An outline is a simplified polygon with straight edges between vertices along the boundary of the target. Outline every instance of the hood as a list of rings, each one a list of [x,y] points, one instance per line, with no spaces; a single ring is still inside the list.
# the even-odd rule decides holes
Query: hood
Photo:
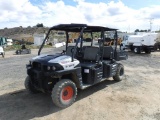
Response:
[[[30,61],[33,62],[34,61],[35,62],[39,62],[44,64],[49,62],[48,61],[52,60],[60,56],[62,56],[62,54],[44,54],[37,56],[31,59]]]
[[[52,65],[56,67],[57,68],[63,68],[63,70],[70,69],[72,69],[77,66],[80,62],[76,59],[74,59],[73,63],[72,61],[72,57],[71,57],[67,55],[59,54],[51,55],[47,54],[45,55],[40,55],[35,57],[30,60],[32,62],[37,62],[45,65],[49,65],[53,66]]]

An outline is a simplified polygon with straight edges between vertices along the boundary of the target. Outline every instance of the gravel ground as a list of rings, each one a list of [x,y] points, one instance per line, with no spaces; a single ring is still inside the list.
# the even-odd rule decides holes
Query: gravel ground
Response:
[[[38,94],[32,95],[27,92],[24,87],[24,80],[27,75],[25,66],[28,62],[30,58],[37,55],[37,50],[32,50],[32,54],[28,55],[13,55],[15,51],[6,52],[6,55],[4,59],[0,57],[0,120],[26,120],[31,119],[38,120],[36,119],[45,120],[160,120],[160,84],[159,80],[160,76],[160,52],[154,52],[149,55],[145,54],[138,55],[133,53],[129,53],[129,59],[125,61],[121,61],[125,67],[125,77],[123,81],[119,82],[113,82],[112,78],[108,80],[82,91],[83,90],[78,91],[78,95],[75,103],[71,106],[65,109],[60,109],[53,105],[51,98],[49,94]],[[47,48],[44,49],[44,53],[48,51],[53,53],[58,51],[63,48],[55,49]]]

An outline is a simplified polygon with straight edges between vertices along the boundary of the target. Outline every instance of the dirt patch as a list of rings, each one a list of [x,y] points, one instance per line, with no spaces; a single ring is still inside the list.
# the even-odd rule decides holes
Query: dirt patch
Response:
[[[0,63],[1,67],[0,74],[1,72],[0,78],[1,82],[0,87],[0,120],[27,120],[29,119],[52,120],[109,120],[160,120],[160,84],[159,80],[160,76],[160,52],[154,52],[149,55],[145,54],[138,55],[129,52],[129,59],[126,61],[121,61],[125,68],[125,76],[124,80],[120,82],[116,82],[111,78],[108,80],[91,87],[85,90],[79,90],[77,98],[75,103],[71,106],[65,109],[58,108],[53,104],[51,99],[50,94],[45,94],[41,93],[32,95],[27,93],[27,92],[24,88],[24,80],[27,75],[25,66],[28,62],[30,58],[37,55],[37,50],[33,50],[31,55],[13,55],[13,51],[7,52],[6,54],[6,58],[2,59],[0,57]],[[51,52],[52,54],[63,49],[61,48],[57,49],[46,48],[43,53]]]

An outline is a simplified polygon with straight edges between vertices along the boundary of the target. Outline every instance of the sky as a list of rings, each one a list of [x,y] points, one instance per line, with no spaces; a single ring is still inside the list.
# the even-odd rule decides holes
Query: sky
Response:
[[[124,32],[132,32],[137,29],[143,30],[147,30],[151,27],[153,31],[160,29],[160,0],[103,0],[0,0],[0,30],[6,27],[9,28],[24,26],[22,27],[34,26],[39,23],[43,23],[44,26],[50,27],[58,24],[67,23],[84,23],[90,25],[106,26],[107,27],[116,28]]]

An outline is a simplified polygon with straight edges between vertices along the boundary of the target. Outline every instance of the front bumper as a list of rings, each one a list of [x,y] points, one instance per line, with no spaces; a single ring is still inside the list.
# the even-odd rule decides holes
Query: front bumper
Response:
[[[49,91],[51,90],[53,86],[55,81],[54,80],[51,75],[53,74],[50,73],[49,75],[49,72],[45,72],[40,70],[33,69],[30,65],[26,65],[27,70],[27,74],[31,77],[31,82],[33,86],[37,89],[41,91],[45,91],[43,92]]]

